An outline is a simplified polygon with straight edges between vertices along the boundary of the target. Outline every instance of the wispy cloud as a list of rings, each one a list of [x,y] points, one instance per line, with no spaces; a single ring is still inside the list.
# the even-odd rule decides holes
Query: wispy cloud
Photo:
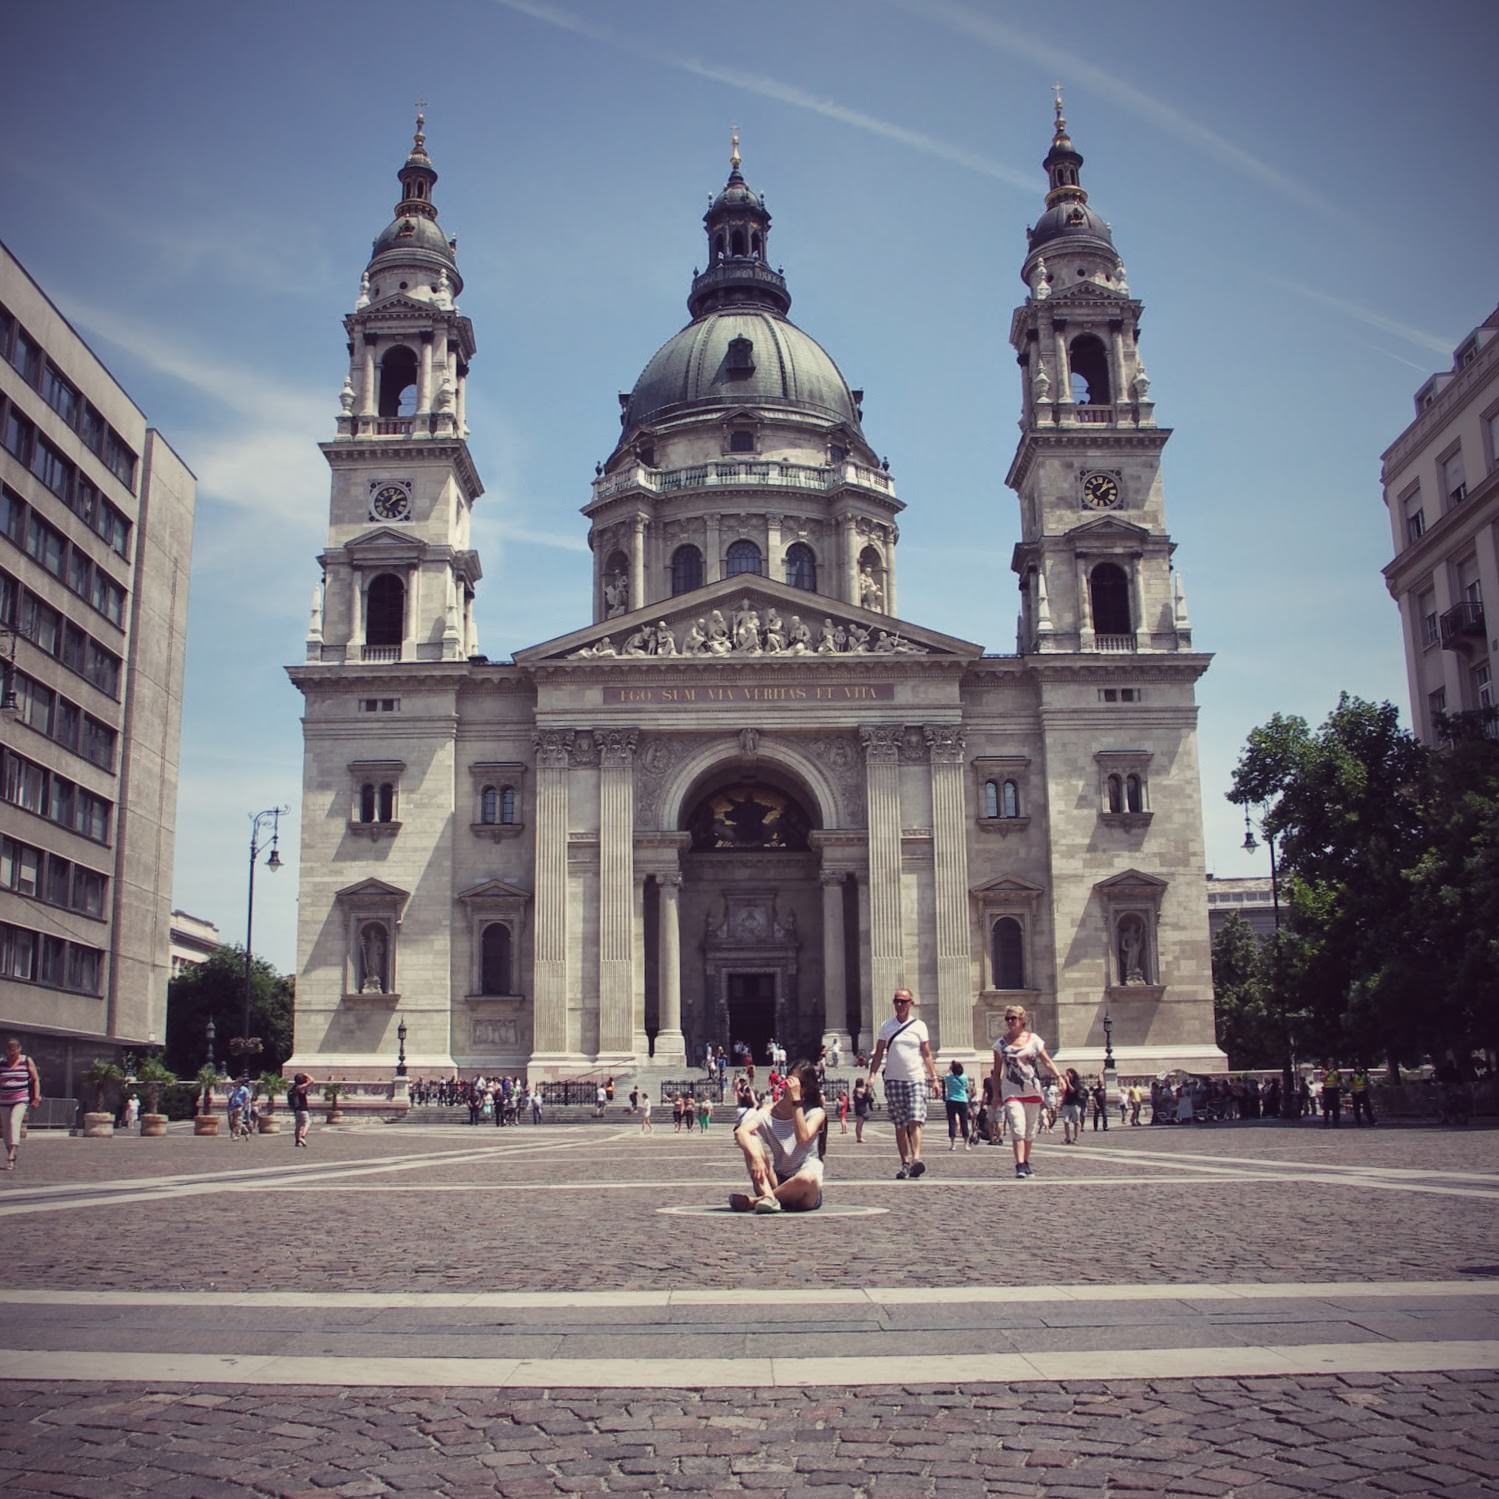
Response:
[[[689,55],[647,45],[542,0],[494,0],[498,5],[646,61],[810,112],[1008,184],[1028,193],[1036,192],[1038,179],[1034,172],[1024,172],[956,144],[785,83],[770,76],[729,68]]]
[[[1267,282],[1280,288],[1334,309],[1353,319],[1379,331],[1391,335],[1449,359],[1457,339],[1430,333],[1322,289],[1261,271],[1255,273]]]
[[[1346,218],[1345,211],[1330,204],[1324,192],[1285,173],[1189,115],[1121,79],[1115,70],[1092,63],[1075,51],[1021,31],[990,13],[979,13],[948,0],[890,0],[895,5],[917,17],[934,20],[967,37],[1044,66],[1047,71],[1135,113],[1193,148],[1319,214]]]
[[[492,533],[502,540],[577,553],[587,554],[590,550],[584,537],[579,534],[556,532],[536,529],[522,524],[501,521],[492,528]]]

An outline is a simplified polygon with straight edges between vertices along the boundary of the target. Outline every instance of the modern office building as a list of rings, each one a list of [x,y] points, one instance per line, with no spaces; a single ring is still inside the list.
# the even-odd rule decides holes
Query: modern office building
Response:
[[[1416,391],[1414,420],[1382,456],[1382,481],[1395,555],[1383,570],[1387,585],[1400,610],[1413,725],[1424,741],[1436,743],[1436,715],[1495,708],[1494,661],[1499,654],[1499,618],[1488,620],[1485,603],[1499,601],[1499,312],[1498,308],[1456,347],[1451,368],[1433,375]]]
[[[196,479],[22,265],[0,244],[0,646],[4,659],[4,711],[0,713],[0,1029],[20,1037],[41,1068],[47,1094],[68,1097],[87,1061],[161,1043],[164,1033],[182,691]]]
[[[729,176],[704,217],[687,323],[666,340],[608,418],[614,449],[594,475],[579,475],[593,568],[579,580],[579,627],[497,663],[477,654],[473,606],[482,575],[469,524],[483,489],[468,448],[465,393],[476,348],[454,245],[436,218],[433,166],[420,129],[342,332],[350,357],[336,432],[321,446],[332,471],[329,525],[304,661],[289,672],[305,699],[295,1065],[323,1077],[388,1078],[403,1022],[412,1072],[527,1071],[541,1078],[679,1068],[709,1044],[867,1047],[897,985],[913,988],[944,1059],[987,1055],[1009,1005],[1024,1002],[1060,1057],[1096,1069],[1111,1016],[1114,1045],[1150,1067],[1216,1068],[1194,685],[1210,660],[1195,648],[1165,515],[1160,427],[1139,347],[1140,315],[1109,226],[1089,203],[1059,100],[1043,206],[1016,263],[1023,301],[992,316],[1012,348],[993,368],[996,398],[1022,418],[1008,482],[1019,503],[1014,595],[995,600],[994,628],[1018,638],[1004,655],[898,615],[896,553],[908,509],[864,429],[863,395],[788,314],[792,295],[769,250],[771,217],[732,149]]]

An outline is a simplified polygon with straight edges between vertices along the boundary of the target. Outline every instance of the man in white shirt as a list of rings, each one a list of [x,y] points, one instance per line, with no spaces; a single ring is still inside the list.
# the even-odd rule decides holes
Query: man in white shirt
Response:
[[[917,1179],[927,1170],[921,1155],[922,1127],[926,1121],[928,1092],[938,1092],[939,1084],[926,1025],[914,1016],[915,1002],[909,989],[896,989],[892,999],[895,1014],[881,1025],[869,1072],[869,1084],[872,1089],[883,1058],[885,1062],[884,1095],[902,1162],[896,1180]]]

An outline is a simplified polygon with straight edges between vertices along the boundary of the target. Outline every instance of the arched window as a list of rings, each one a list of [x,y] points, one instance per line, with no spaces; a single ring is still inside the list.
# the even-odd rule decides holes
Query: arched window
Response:
[[[762,569],[761,553],[757,544],[751,540],[741,539],[732,543],[728,548],[725,561],[725,575],[730,576],[753,573],[758,575]]]
[[[671,561],[671,591],[674,596],[691,591],[704,585],[704,565],[701,551],[694,545],[688,544],[679,547],[674,551]]]
[[[369,583],[367,596],[365,642],[370,645],[398,646],[403,642],[405,590],[402,580],[394,574],[382,573]]]
[[[1019,921],[1006,915],[995,922],[992,933],[992,958],[995,989],[1020,989],[1025,988],[1023,932]]]
[[[1115,635],[1129,635],[1133,630],[1129,594],[1129,581],[1124,569],[1114,563],[1104,562],[1094,567],[1090,576],[1090,597],[1092,609],[1093,628],[1098,634]]]
[[[514,824],[516,820],[516,791],[514,785],[507,785],[502,788],[500,795],[499,819],[502,824]]]
[[[786,555],[786,582],[791,586],[814,592],[817,587],[817,567],[816,556],[811,547],[798,541],[788,548]]]
[[[481,965],[481,992],[485,994],[506,995],[511,994],[512,947],[511,932],[507,923],[495,922],[485,926],[482,936]]]
[[[373,823],[376,819],[376,790],[373,783],[364,783],[360,789],[359,814],[359,821],[365,823]]]
[[[1020,816],[1019,796],[1017,783],[1012,780],[1006,780],[1003,785],[1002,792],[1002,815],[1007,818],[1016,818]]]
[[[731,235],[731,254],[736,257],[743,257],[746,253],[746,238],[743,229],[734,229]]]
[[[729,448],[731,452],[742,453],[752,453],[756,450],[754,433],[746,429],[739,429],[731,432]]]
[[[860,595],[857,601],[863,608],[880,612],[885,610],[885,570],[883,560],[878,550],[870,545],[863,548],[859,555],[859,583]]]
[[[378,822],[387,823],[395,820],[395,796],[394,785],[389,782],[380,784],[378,791]]]
[[[1111,401],[1108,368],[1108,354],[1101,340],[1094,334],[1082,334],[1069,345],[1069,358],[1072,380],[1071,399],[1086,404],[1107,404]]]
[[[761,236],[757,230],[751,237],[751,254],[758,259],[761,254],[762,246]]]
[[[1125,803],[1128,811],[1134,813],[1142,812],[1144,809],[1141,777],[1137,774],[1132,773],[1127,776],[1125,784]]]
[[[997,783],[991,779],[984,783],[983,792],[983,816],[990,819],[999,817],[999,795]]]
[[[721,231],[713,237],[712,248],[712,253],[715,261],[723,258],[726,248],[725,237]]]
[[[418,372],[417,356],[413,350],[403,345],[390,348],[382,358],[380,365],[378,415],[384,418],[404,417],[414,414],[416,403]]]
[[[480,819],[481,823],[489,825],[497,822],[499,818],[499,800],[496,788],[492,785],[485,785],[481,791],[481,798]]]
[[[1121,776],[1116,773],[1111,773],[1107,779],[1107,794],[1108,812],[1113,813],[1121,813],[1124,809],[1124,790]]]

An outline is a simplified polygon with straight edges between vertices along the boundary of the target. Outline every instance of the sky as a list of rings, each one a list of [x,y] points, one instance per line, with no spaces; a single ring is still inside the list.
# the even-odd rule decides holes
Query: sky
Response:
[[[864,399],[865,434],[889,463],[903,501],[899,613],[1002,653],[1014,650],[1016,501],[1002,482],[1017,440],[1019,377],[1007,339],[1028,226],[1042,211],[1054,81],[1061,81],[1084,184],[1127,263],[1160,423],[1175,430],[1164,456],[1166,508],[1199,648],[1215,654],[1198,694],[1208,868],[1223,876],[1268,872],[1223,793],[1248,731],[1277,711],[1321,721],[1343,690],[1408,709],[1398,619],[1379,572],[1392,554],[1378,459],[1413,417],[1413,392],[1498,301],[1499,197],[1487,189],[1499,115],[1491,71],[1499,24],[1492,0],[1092,4],[1047,7],[952,0],[760,0],[754,7],[585,0],[457,0],[444,4],[56,0],[7,10],[7,148],[0,166],[2,236],[198,476],[174,902],[242,943],[250,817],[281,804],[285,870],[257,878],[254,948],[284,971],[294,970],[301,701],[283,669],[301,660],[327,518],[329,471],[315,444],[332,436],[346,361],[344,329],[373,238],[390,222],[418,96],[424,99],[440,220],[458,251],[478,347],[467,392],[472,453],[487,490],[475,512],[480,648],[495,660],[589,622],[590,562],[580,505],[618,433],[618,403],[654,351],[683,324],[690,276],[706,260],[700,214],[727,174],[730,125],[740,127],[746,179],[766,197],[797,323],[826,347]]]

